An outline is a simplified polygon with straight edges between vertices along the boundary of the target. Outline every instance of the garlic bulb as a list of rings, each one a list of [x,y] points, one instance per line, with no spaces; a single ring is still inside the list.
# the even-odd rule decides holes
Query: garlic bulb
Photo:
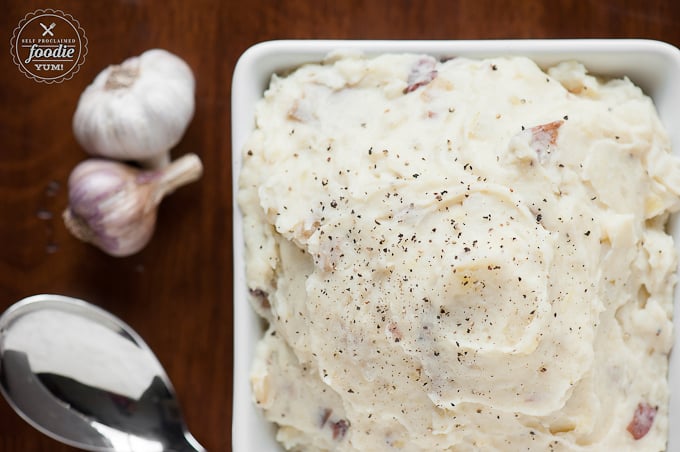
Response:
[[[157,214],[157,207],[163,198],[177,188],[199,178],[202,172],[202,165],[199,158],[194,154],[188,154],[159,170],[140,170],[123,163],[100,159],[90,159],[80,163],[72,172],[68,180],[69,198],[69,206],[65,211],[63,216],[67,229],[80,240],[92,243],[107,253],[114,256],[125,256],[133,254],[142,249],[150,240],[154,231]]]
[[[151,49],[136,57],[129,58],[119,65],[110,66],[101,72],[81,95],[73,120],[73,131],[78,142],[91,155],[120,160],[134,160],[147,167],[157,168],[169,163],[169,150],[177,144],[183,135],[194,113],[194,93],[195,81],[190,67],[180,58],[162,49]]]

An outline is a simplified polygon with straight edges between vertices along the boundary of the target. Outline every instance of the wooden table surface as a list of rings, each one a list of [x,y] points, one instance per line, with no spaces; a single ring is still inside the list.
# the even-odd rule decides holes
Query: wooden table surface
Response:
[[[234,0],[120,0],[116,1],[66,0],[49,2],[32,0],[5,0],[0,18],[0,42],[5,50],[0,57],[0,250],[0,312],[22,297],[40,293],[59,293],[87,299],[115,313],[137,329],[157,354],[178,391],[189,428],[209,451],[231,451],[232,359],[232,202],[230,152],[230,99],[232,70],[240,54],[255,42],[282,38],[427,39],[627,37],[659,39],[680,47],[680,3],[674,0],[619,1],[615,0],[492,1],[488,0],[435,1],[397,0],[372,1]],[[86,156],[73,137],[70,123],[79,95],[102,68],[153,47],[165,48],[185,59],[194,71],[197,83],[195,117],[172,156],[195,151],[202,159],[206,170],[201,180],[176,192],[161,204],[157,231],[151,243],[139,254],[125,258],[112,258],[68,235],[60,216],[67,203],[66,182],[71,169]],[[69,81],[50,85],[27,79],[13,63],[8,50],[12,32],[26,14],[40,8],[55,8],[70,14],[80,22],[88,37],[88,53],[80,71]],[[72,451],[37,432],[16,416],[6,403],[0,401],[0,451]]]

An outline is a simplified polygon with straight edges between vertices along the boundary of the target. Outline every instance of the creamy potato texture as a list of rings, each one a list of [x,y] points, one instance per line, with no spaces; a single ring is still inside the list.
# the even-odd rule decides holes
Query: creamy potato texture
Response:
[[[336,53],[320,64],[306,65],[284,76],[274,76],[257,109],[256,127],[245,148],[238,200],[244,216],[247,277],[251,301],[268,326],[255,355],[251,377],[254,401],[278,428],[277,438],[287,449],[349,451],[544,451],[665,450],[668,427],[667,358],[672,344],[672,297],[676,260],[673,241],[664,229],[670,213],[679,208],[680,169],[651,100],[627,79],[602,80],[593,76],[578,62],[565,62],[544,71],[529,59],[519,57],[478,60],[459,58],[442,61],[426,55],[383,55],[375,58]]]

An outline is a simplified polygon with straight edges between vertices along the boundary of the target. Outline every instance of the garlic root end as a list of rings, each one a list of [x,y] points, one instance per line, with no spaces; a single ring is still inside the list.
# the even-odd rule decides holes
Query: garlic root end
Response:
[[[136,59],[130,60],[118,65],[112,65],[104,86],[105,90],[114,90],[128,88],[133,85],[139,76],[140,72]]]
[[[63,211],[62,217],[64,221],[66,227],[69,232],[78,239],[84,242],[91,242],[93,237],[93,233],[86,223],[78,217],[72,214],[71,210],[68,208]]]

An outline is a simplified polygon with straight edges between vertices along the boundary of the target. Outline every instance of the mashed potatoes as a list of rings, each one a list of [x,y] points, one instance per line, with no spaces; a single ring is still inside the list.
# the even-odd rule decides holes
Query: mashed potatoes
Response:
[[[269,325],[259,345],[252,370],[253,397],[267,418],[278,425],[278,441],[292,450],[380,451],[665,450],[668,429],[667,361],[672,342],[672,294],[676,261],[673,240],[663,231],[670,212],[680,208],[680,164],[669,152],[670,144],[650,100],[627,79],[603,81],[588,74],[584,66],[570,61],[543,71],[527,58],[437,60],[425,55],[385,55],[374,58],[337,54],[318,65],[306,65],[285,76],[274,76],[257,110],[257,125],[244,150],[239,199],[244,216],[248,283],[252,304]]]

